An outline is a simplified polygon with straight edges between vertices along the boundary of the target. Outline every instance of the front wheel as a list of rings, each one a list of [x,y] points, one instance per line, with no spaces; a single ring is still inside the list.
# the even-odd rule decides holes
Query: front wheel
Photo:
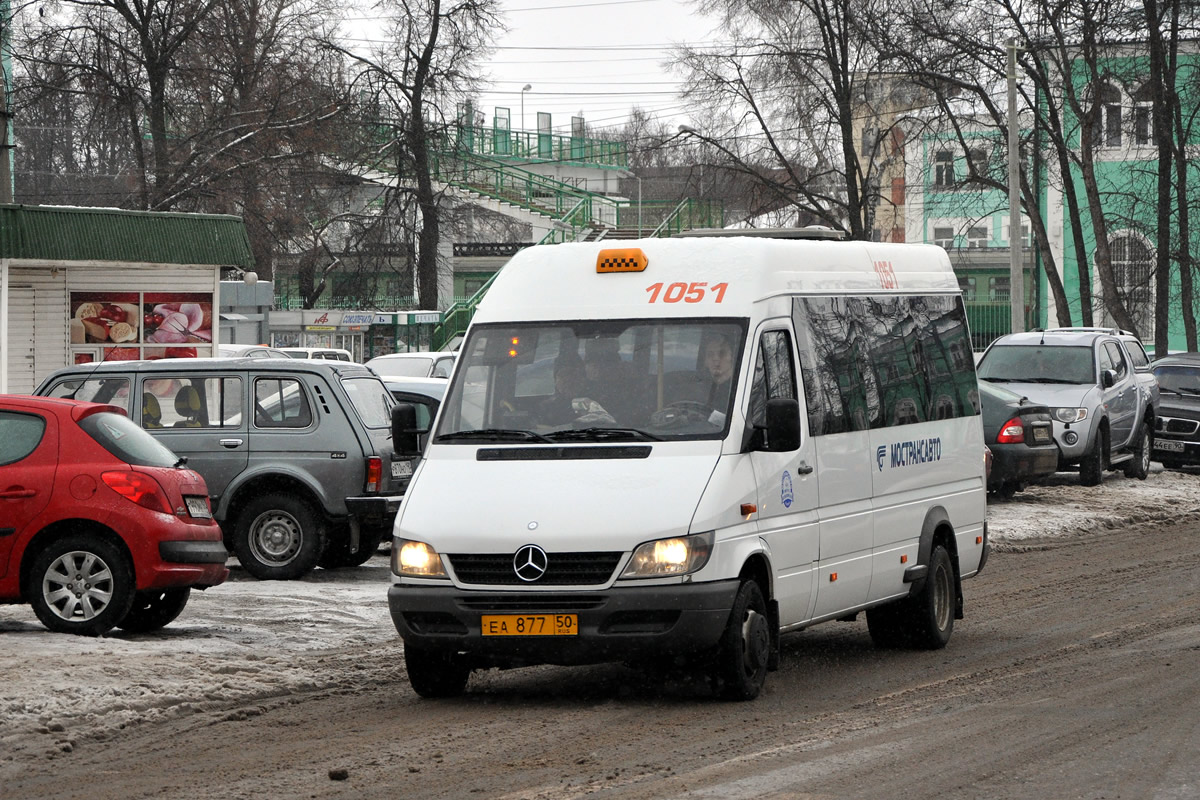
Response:
[[[324,530],[319,517],[306,502],[290,494],[273,493],[252,499],[238,512],[233,539],[233,548],[243,568],[254,577],[265,580],[290,580],[306,576],[316,565],[324,547]]]
[[[1091,450],[1085,454],[1080,463],[1080,483],[1084,486],[1098,486],[1102,481],[1108,439],[1106,431],[1100,430]]]
[[[126,553],[118,546],[108,540],[85,534],[73,534],[54,541],[36,555],[32,563],[30,600],[36,616],[50,631],[99,637],[111,630],[126,616],[134,600],[135,580],[133,567]]]
[[[757,697],[765,682],[771,650],[770,622],[764,597],[756,581],[751,579],[741,583],[717,651],[714,677],[719,692],[725,699],[746,701]]]
[[[144,633],[160,629],[176,619],[186,606],[190,596],[191,587],[176,587],[172,588],[140,591],[136,593],[133,604],[126,616],[118,623],[118,627],[132,633]]]
[[[464,691],[471,671],[461,654],[427,649],[405,643],[404,651],[406,667],[411,686],[418,695],[427,698],[441,698],[458,696]]]
[[[1147,477],[1151,458],[1151,428],[1149,424],[1143,424],[1135,435],[1136,437],[1133,447],[1133,459],[1124,465],[1124,476],[1144,481]]]

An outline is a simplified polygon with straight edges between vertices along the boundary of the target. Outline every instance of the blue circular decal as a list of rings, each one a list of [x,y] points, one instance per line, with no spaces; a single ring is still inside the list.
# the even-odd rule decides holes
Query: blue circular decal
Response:
[[[782,475],[781,486],[781,500],[784,507],[788,509],[794,500],[794,494],[792,481],[789,472],[785,470]]]

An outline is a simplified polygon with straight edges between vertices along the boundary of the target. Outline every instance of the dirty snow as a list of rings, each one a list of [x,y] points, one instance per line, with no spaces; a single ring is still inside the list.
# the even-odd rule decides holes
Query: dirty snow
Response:
[[[378,555],[361,568],[328,572],[320,569],[301,582],[259,582],[235,568],[229,582],[205,592],[196,592],[180,618],[156,634],[128,635],[118,631],[99,640],[47,633],[27,606],[0,606],[0,766],[27,751],[70,750],[78,737],[97,735],[143,721],[224,709],[302,691],[344,688],[379,672],[363,671],[364,657],[397,665],[392,678],[403,682],[402,651],[387,610],[388,569],[386,556]],[[1166,524],[1200,511],[1200,477],[1195,473],[1165,472],[1156,464],[1145,483],[1107,472],[1101,488],[1080,488],[1077,474],[1062,473],[1007,500],[989,503],[989,531],[995,548],[1001,550],[1144,524]]]

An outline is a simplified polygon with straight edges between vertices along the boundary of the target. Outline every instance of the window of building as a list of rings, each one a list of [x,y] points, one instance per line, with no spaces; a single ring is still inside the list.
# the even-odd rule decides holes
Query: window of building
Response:
[[[969,161],[973,176],[980,177],[986,177],[989,173],[989,154],[986,148],[976,147],[969,150],[968,155]]]
[[[1094,147],[1120,147],[1122,143],[1122,99],[1120,90],[1109,84],[1104,84],[1099,88],[1097,101],[1098,105],[1092,133]]]
[[[935,226],[933,229],[933,239],[934,243],[946,249],[951,249],[954,244],[954,231],[953,227],[947,226]]]
[[[989,278],[989,301],[994,302],[1008,302],[1010,299],[1010,276],[994,276]]]
[[[987,246],[989,238],[988,229],[986,225],[977,225],[968,227],[967,234],[968,248],[983,248]]]
[[[1153,125],[1153,87],[1147,82],[1133,96],[1134,136],[1135,144],[1144,146],[1156,144]]]
[[[955,182],[954,161],[953,153],[948,150],[940,150],[935,154],[934,163],[934,185],[941,188],[952,188]]]
[[[1140,237],[1134,234],[1120,234],[1110,239],[1110,257],[1118,297],[1137,325],[1137,333],[1144,339],[1152,338],[1154,329],[1153,308],[1154,287],[1152,274],[1154,263],[1153,253]],[[1115,322],[1105,307],[1105,324],[1115,326]]]
[[[963,294],[965,302],[973,302],[976,298],[976,278],[973,276],[968,276],[958,275],[958,283]]]

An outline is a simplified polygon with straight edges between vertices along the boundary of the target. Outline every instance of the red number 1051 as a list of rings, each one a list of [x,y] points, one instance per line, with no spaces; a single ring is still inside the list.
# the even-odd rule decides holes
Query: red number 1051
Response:
[[[689,283],[678,282],[667,284],[657,283],[650,285],[645,290],[650,293],[649,302],[679,303],[677,302],[696,303],[704,301],[710,292],[713,296],[712,301],[716,303],[721,303],[728,287],[728,283],[718,283],[710,286],[705,282],[695,282]]]

